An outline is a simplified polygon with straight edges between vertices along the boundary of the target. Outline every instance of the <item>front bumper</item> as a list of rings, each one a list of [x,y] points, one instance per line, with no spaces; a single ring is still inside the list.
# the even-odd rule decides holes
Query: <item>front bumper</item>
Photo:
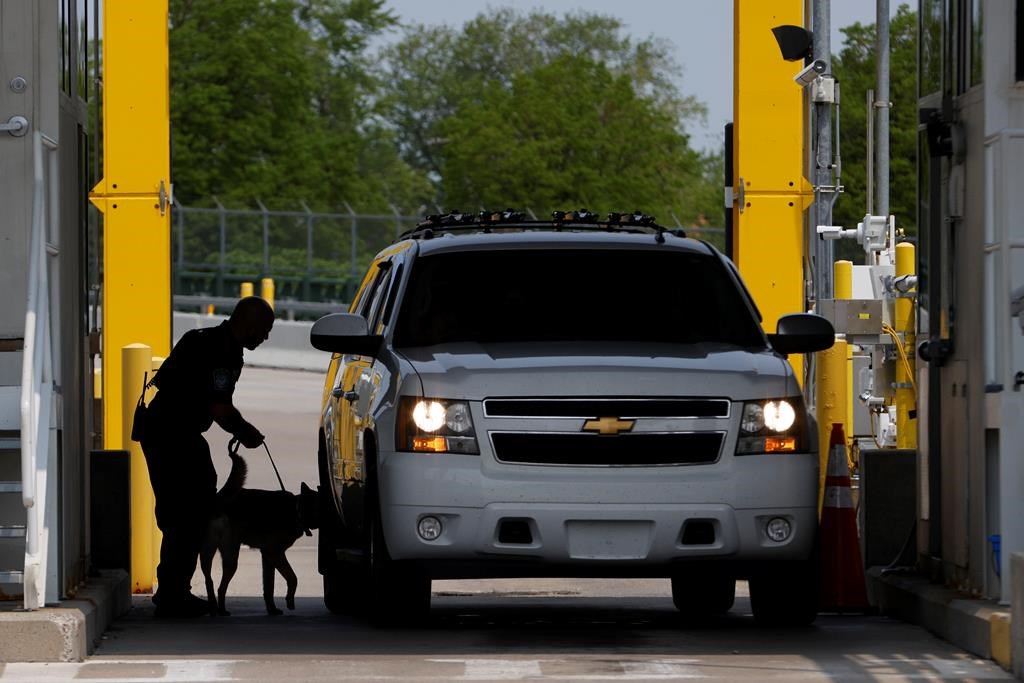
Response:
[[[807,455],[725,457],[716,465],[697,467],[613,468],[509,467],[480,456],[436,455],[391,452],[380,459],[380,494],[383,532],[392,558],[424,565],[434,577],[544,575],[584,575],[670,575],[681,561],[710,561],[740,568],[774,562],[800,560],[809,557],[817,532],[817,456]],[[439,538],[427,542],[417,532],[418,521],[428,515],[441,519],[443,530]],[[779,516],[790,523],[791,533],[784,542],[771,541],[764,531],[768,521]],[[694,521],[714,529],[713,541],[684,539],[684,526]],[[528,542],[502,542],[501,530],[508,521],[529,529]]]

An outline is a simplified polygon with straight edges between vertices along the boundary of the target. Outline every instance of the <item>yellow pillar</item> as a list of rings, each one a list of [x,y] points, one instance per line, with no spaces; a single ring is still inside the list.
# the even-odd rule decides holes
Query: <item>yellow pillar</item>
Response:
[[[847,383],[846,406],[846,418],[844,424],[844,431],[847,441],[847,453],[851,458],[854,453],[852,446],[854,438],[853,428],[854,420],[853,416],[854,400],[852,393],[854,391],[852,345],[847,344],[846,379]],[[853,299],[853,262],[846,260],[837,260],[833,266],[834,299]]]
[[[91,199],[103,215],[103,284],[102,301],[104,448],[123,448],[122,400],[132,406],[137,396],[122,396],[121,348],[138,341],[149,346],[156,355],[165,356],[170,352],[171,330],[170,180],[167,0],[108,0],[103,4],[103,152],[104,178],[94,187]]]
[[[914,299],[905,297],[896,298],[894,328],[902,338],[910,372],[901,360],[897,359],[895,375],[896,385],[897,427],[897,447],[903,449],[917,449],[917,422],[909,416],[916,408],[916,398],[912,382],[915,369],[915,348],[916,344]],[[915,248],[912,244],[905,242],[896,245],[896,267],[895,272],[897,277],[915,274]]]
[[[240,298],[250,297],[253,296],[254,288],[252,282],[242,282],[240,285]]]
[[[819,489],[819,509],[821,504],[828,461],[830,435],[833,423],[843,423],[846,418],[849,395],[846,369],[847,365],[848,345],[846,341],[838,339],[830,349],[816,353],[816,370],[817,374],[816,397],[820,466]]]
[[[275,305],[275,284],[273,278],[263,278],[261,281],[261,296],[270,306],[273,309]]]
[[[803,174],[804,108],[803,89],[792,80],[801,67],[799,63],[784,61],[770,28],[783,24],[804,25],[803,0],[734,0],[734,185],[737,202],[733,209],[733,255],[742,276],[764,317],[763,324],[766,332],[774,332],[781,315],[805,311],[804,286],[804,210],[813,202],[813,191]],[[794,355],[789,359],[802,382],[802,356]]]
[[[144,455],[140,444],[131,440],[132,420],[138,398],[142,392],[145,376],[152,378],[153,359],[150,347],[144,344],[134,343],[122,347],[122,395],[131,398],[122,402],[123,416],[121,422],[123,426],[121,437],[124,449],[130,452],[131,575],[133,593],[151,593],[155,584],[157,559],[159,555],[159,533],[155,521],[155,502]]]

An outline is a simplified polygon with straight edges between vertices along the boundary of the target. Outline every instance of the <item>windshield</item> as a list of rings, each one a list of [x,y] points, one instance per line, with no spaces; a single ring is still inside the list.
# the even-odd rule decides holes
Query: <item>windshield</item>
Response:
[[[737,287],[715,255],[668,250],[579,249],[511,250],[449,252],[421,257],[416,261],[401,308],[394,339],[395,347],[414,347],[461,342],[537,342],[570,341],[655,342],[682,344],[720,343],[746,347],[764,347],[764,337]]]

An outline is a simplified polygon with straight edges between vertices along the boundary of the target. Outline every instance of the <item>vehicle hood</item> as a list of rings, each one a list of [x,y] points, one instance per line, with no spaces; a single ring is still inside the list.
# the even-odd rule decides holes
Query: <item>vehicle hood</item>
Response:
[[[401,349],[401,354],[413,367],[421,379],[423,396],[477,400],[491,397],[540,396],[687,396],[720,397],[741,400],[786,396],[799,393],[790,364],[771,351],[741,349],[735,346],[709,344],[693,345],[556,342],[552,343],[511,343],[489,344],[467,343]]]

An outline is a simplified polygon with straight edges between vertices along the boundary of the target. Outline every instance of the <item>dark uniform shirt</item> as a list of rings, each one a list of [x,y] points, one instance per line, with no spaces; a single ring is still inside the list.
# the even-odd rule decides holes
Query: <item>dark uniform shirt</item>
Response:
[[[182,336],[160,368],[155,379],[155,384],[159,390],[150,407],[152,417],[166,427],[204,432],[213,424],[212,407],[214,403],[230,403],[243,363],[243,346],[235,340],[226,322],[216,327],[191,330]]]

